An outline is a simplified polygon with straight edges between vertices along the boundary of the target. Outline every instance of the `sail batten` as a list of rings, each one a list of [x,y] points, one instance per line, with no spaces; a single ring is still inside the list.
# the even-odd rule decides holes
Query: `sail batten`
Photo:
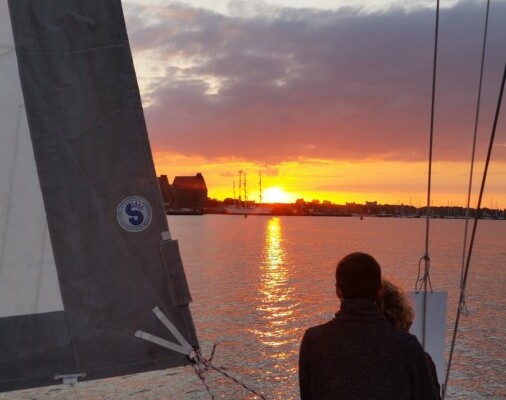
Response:
[[[21,266],[17,255],[11,257],[9,270],[22,280],[22,292],[30,292],[30,306],[25,313],[0,313],[0,391],[57,383],[54,375],[85,374],[87,380],[188,364],[186,356],[135,337],[135,331],[144,330],[170,341],[175,339],[150,310],[158,306],[194,348],[198,344],[188,305],[191,300],[176,240],[167,240],[168,227],[153,162],[120,1],[108,0],[54,2],[50,0],[12,0],[9,5],[27,121],[35,182],[41,200],[39,224],[25,217],[32,211],[22,206],[17,215],[9,215],[9,221],[40,231],[35,259]],[[0,302],[12,303],[12,296],[1,290]],[[23,249],[23,234],[11,238],[12,242]],[[8,230],[4,237],[6,250],[12,245]],[[52,257],[54,266],[53,285],[48,262]],[[60,305],[55,308],[47,304],[59,297]]]

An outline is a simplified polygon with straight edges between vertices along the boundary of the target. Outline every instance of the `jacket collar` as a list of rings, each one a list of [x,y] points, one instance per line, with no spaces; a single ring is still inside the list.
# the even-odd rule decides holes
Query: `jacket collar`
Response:
[[[374,301],[362,299],[342,299],[340,310],[336,313],[336,317],[339,316],[351,315],[360,316],[373,316],[382,315],[378,307]]]

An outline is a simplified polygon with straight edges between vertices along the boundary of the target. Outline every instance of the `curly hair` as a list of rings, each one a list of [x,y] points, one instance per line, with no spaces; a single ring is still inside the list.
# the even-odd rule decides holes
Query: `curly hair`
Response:
[[[382,280],[383,289],[382,294],[377,301],[378,306],[389,322],[395,327],[404,331],[409,331],[415,316],[413,307],[409,298],[403,290],[392,282],[384,278]]]

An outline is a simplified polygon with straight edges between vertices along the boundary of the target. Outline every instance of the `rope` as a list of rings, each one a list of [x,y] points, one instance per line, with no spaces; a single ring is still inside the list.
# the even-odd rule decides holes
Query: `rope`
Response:
[[[464,299],[465,289],[466,287],[472,253],[481,206],[482,199],[492,151],[496,130],[499,115],[503,96],[506,77],[506,64],[505,64],[499,96],[491,135],[486,159],[479,196],[469,248],[464,272],[462,282],[458,309],[454,328],[453,335],[446,374],[443,395],[443,400],[444,400],[448,383],[452,360],[460,318],[462,308],[461,306]]]
[[[425,267],[424,274],[422,277],[420,277],[421,273],[421,267],[422,261],[425,261],[426,266],[430,264],[430,260],[428,255],[426,254],[420,258],[418,265],[418,271],[417,278],[415,284],[415,292],[418,293],[420,292],[425,282],[428,282],[429,287],[431,292],[433,291],[430,279],[429,269]]]
[[[467,245],[467,239],[469,216],[471,192],[472,188],[475,153],[477,137],[478,124],[480,112],[481,97],[483,76],[485,53],[487,39],[489,12],[490,0],[487,1],[485,21],[483,42],[480,73],[478,93],[477,104],[475,118],[473,142],[469,181],[467,203],[465,215],[465,222],[464,237],[462,257],[461,277],[460,288],[465,295],[463,284],[462,286],[465,267],[465,260]],[[469,314],[464,295],[462,305],[461,304],[462,310],[466,316]]]
[[[193,358],[190,358],[190,361],[192,361],[195,373],[201,381],[210,397],[213,400],[215,399],[214,395],[211,391],[210,387],[207,383],[205,373],[208,369],[206,365],[208,363],[210,363],[214,355],[214,351],[216,346],[214,343],[212,353],[209,360],[205,361],[202,357],[200,349],[196,350]]]
[[[208,359],[204,358],[201,353],[200,349],[195,350],[189,357],[190,361],[193,363],[194,369],[197,375],[202,382],[211,398],[213,400],[215,399],[214,395],[211,390],[206,380],[206,372],[210,370],[214,370],[241,387],[263,400],[267,400],[265,396],[245,384],[229,374],[222,368],[214,365],[212,362],[215,352],[217,345],[214,343],[210,358]]]
[[[437,0],[435,31],[434,57],[433,62],[432,96],[431,101],[431,117],[429,141],[429,155],[428,178],[426,222],[426,230],[425,253],[424,259],[428,265],[430,263],[429,252],[429,239],[430,217],[431,211],[430,207],[431,201],[431,191],[432,169],[433,140],[434,132],[435,99],[436,83],[436,75],[437,59],[438,43],[439,21],[439,0]]]
[[[428,277],[428,272],[430,267],[429,244],[429,240],[431,208],[431,192],[433,147],[434,127],[435,103],[436,81],[437,54],[438,50],[439,15],[439,0],[437,0],[435,31],[435,41],[434,48],[433,69],[432,90],[431,105],[431,120],[430,124],[429,147],[428,181],[427,196],[426,221],[425,255],[421,258],[425,261],[425,268],[426,272],[423,277]],[[426,290],[427,283],[427,279],[424,279],[424,290]]]
[[[430,287],[430,291],[432,294],[432,287],[430,279],[429,271],[430,259],[427,253],[420,258],[418,265],[418,272],[417,279],[415,285],[415,292],[418,293],[421,291],[422,286],[424,287],[423,296],[422,322],[422,337],[421,343],[423,348],[425,349],[426,337],[426,330],[427,308],[427,283]],[[422,261],[426,262],[425,263],[424,275],[420,279],[421,265]]]
[[[432,287],[430,283],[430,264],[429,247],[431,207],[431,192],[432,170],[433,139],[434,135],[435,96],[436,88],[436,75],[437,63],[438,45],[439,23],[439,18],[440,2],[437,0],[434,45],[433,70],[431,105],[431,119],[430,124],[429,147],[428,179],[427,190],[426,225],[425,252],[419,261],[418,270],[418,276],[415,285],[415,290],[418,294],[423,285],[423,292],[422,331],[422,345],[425,349],[426,324],[427,302],[427,286],[430,285],[430,290],[432,293]],[[423,277],[420,280],[420,270],[422,260],[425,264]]]
[[[211,391],[206,379],[206,372],[210,370],[214,370],[258,397],[263,400],[267,400],[264,396],[232,376],[227,373],[223,368],[215,366],[212,362],[216,348],[216,344],[214,344],[209,360],[202,356],[200,348],[193,348],[183,335],[179,331],[175,325],[168,319],[158,306],[155,306],[152,311],[156,316],[171,333],[178,343],[171,342],[167,340],[141,330],[137,330],[134,334],[134,336],[166,348],[186,356],[193,365],[195,373],[202,382],[212,400],[216,399]]]

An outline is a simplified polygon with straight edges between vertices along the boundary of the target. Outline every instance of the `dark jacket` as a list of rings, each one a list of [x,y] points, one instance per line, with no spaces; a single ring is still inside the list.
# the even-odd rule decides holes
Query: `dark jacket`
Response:
[[[434,386],[435,386],[436,396],[437,400],[441,400],[441,387],[438,380],[437,371],[435,364],[431,356],[426,351],[426,357],[428,362],[432,377]]]
[[[306,331],[301,344],[299,360],[299,375],[301,400],[368,400],[377,399],[400,400],[417,399],[435,400],[436,396],[426,356],[416,337],[393,327],[381,313],[373,301],[355,299],[347,299],[342,302],[341,308],[335,319],[324,324],[310,328]]]

